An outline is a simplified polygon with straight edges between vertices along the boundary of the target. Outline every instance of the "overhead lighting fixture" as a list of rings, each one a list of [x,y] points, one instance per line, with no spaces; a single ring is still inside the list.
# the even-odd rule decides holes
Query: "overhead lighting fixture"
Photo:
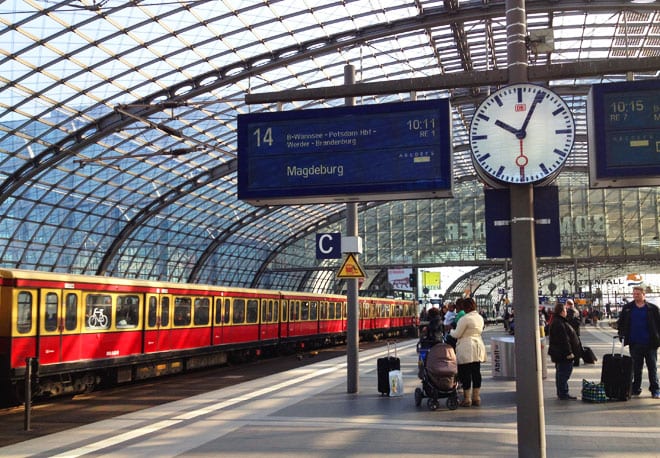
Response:
[[[202,146],[194,146],[196,147],[178,148],[156,152],[137,154],[131,154],[112,156],[99,157],[78,159],[74,159],[73,163],[76,163],[80,166],[90,163],[101,163],[107,161],[126,159],[140,159],[159,156],[172,156],[176,157],[198,151],[202,151],[206,148]]]
[[[183,140],[185,137],[183,133],[179,130],[169,126],[163,123],[156,123],[148,119],[142,117],[132,112],[128,109],[130,105],[116,105],[115,110],[124,115],[136,120],[144,123],[155,129],[156,129],[179,140]]]

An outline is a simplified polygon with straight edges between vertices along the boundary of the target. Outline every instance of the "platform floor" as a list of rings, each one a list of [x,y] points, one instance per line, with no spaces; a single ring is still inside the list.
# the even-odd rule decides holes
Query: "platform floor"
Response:
[[[448,411],[442,399],[440,409],[431,412],[425,402],[416,408],[413,393],[418,386],[415,341],[409,340],[397,344],[405,379],[405,396],[396,398],[381,397],[376,391],[376,358],[383,356],[383,349],[360,352],[359,394],[348,394],[346,387],[346,357],[341,357],[250,382],[78,428],[0,448],[0,457],[177,457],[357,457],[518,456],[515,381],[491,377],[490,361],[483,365],[482,406]],[[660,457],[660,401],[652,399],[645,382],[643,395],[630,401],[599,404],[556,400],[554,386],[554,368],[549,364],[548,377],[544,381],[544,403],[547,457]],[[594,365],[583,365],[575,369],[570,384],[572,394],[579,396],[582,379],[599,380],[602,356],[611,349],[613,330],[605,325],[597,328],[587,326],[583,331],[583,344],[593,348],[600,360]],[[487,346],[493,336],[504,336],[502,328],[489,327],[484,335]]]

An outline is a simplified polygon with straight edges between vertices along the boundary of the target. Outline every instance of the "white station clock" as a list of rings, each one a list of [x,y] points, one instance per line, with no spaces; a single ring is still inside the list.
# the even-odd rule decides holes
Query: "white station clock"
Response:
[[[547,88],[534,84],[520,83],[503,87],[486,98],[477,109],[470,126],[469,137],[473,162],[480,176],[489,183],[504,184],[516,183],[521,184],[544,184],[554,179],[564,165],[573,146],[575,138],[575,122],[568,106],[557,94]]]

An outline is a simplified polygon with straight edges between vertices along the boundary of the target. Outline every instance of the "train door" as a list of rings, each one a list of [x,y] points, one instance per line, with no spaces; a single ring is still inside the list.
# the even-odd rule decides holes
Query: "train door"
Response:
[[[147,353],[169,350],[171,348],[170,341],[170,332],[171,327],[170,320],[170,297],[166,295],[147,294],[147,303],[146,307],[147,311],[146,322],[144,337],[144,352]]]
[[[279,323],[280,328],[279,337],[284,339],[289,336],[288,324],[289,318],[289,307],[288,300],[282,298],[280,305],[280,319]]]
[[[213,320],[212,341],[212,345],[221,345],[223,341],[223,333],[224,311],[223,302],[226,302],[226,308],[230,307],[229,306],[229,299],[225,298],[217,297],[215,300],[215,306],[213,309]]]
[[[38,346],[40,364],[47,364],[78,360],[80,356],[80,322],[79,293],[72,291],[64,291],[57,289],[41,289],[39,315],[40,328],[39,330],[40,338]]]
[[[41,364],[49,364],[56,363],[61,361],[61,341],[62,339],[60,321],[62,314],[61,299],[61,290],[56,290],[42,289],[40,300],[40,337],[38,345],[38,357]]]
[[[266,298],[261,300],[261,313],[259,337],[260,341],[272,341],[278,338],[279,331],[278,328],[278,320],[279,322],[278,312],[279,302],[270,298]]]

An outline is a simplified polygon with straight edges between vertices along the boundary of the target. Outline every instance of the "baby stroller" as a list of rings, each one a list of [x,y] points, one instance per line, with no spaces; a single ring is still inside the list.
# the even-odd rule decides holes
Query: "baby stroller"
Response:
[[[428,398],[427,404],[430,410],[437,410],[439,406],[439,399],[446,398],[446,405],[449,410],[456,410],[459,406],[457,387],[457,364],[455,352],[452,346],[444,342],[421,341],[418,345],[419,361],[419,370],[418,375],[422,382],[422,387],[417,387],[414,393],[415,405],[419,407],[424,397]]]

